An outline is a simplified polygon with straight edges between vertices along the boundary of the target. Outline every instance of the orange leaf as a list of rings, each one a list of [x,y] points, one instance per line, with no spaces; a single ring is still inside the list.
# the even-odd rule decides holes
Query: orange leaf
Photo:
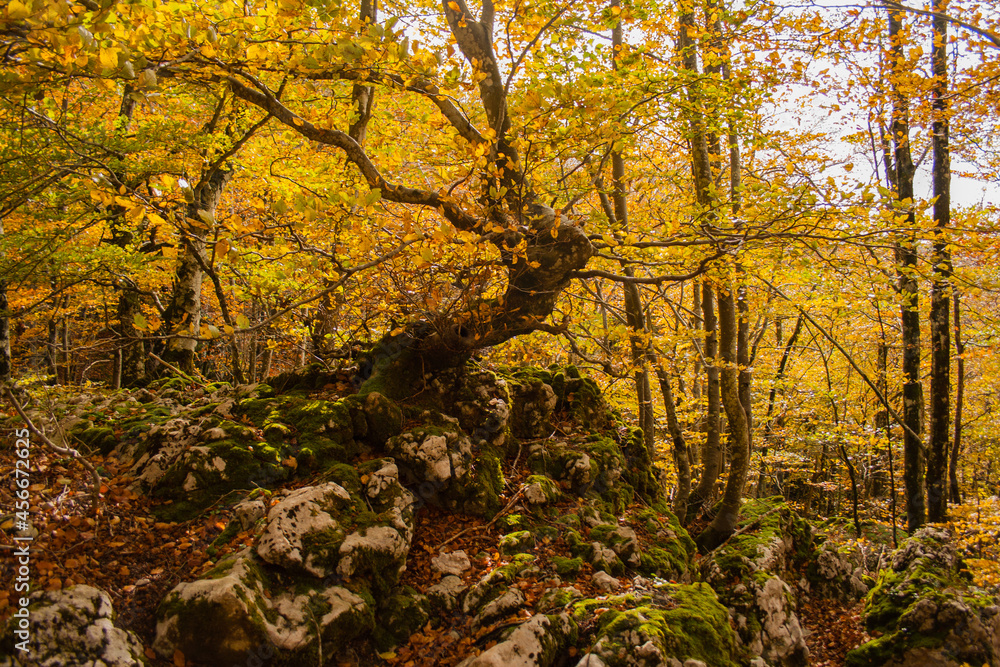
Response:
[[[184,655],[179,649],[175,649],[173,656],[173,663],[175,667],[185,667],[186,663],[186,660]]]

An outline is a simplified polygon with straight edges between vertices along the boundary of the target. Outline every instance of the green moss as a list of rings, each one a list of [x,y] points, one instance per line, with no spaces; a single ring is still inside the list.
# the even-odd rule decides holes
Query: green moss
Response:
[[[115,435],[113,429],[108,427],[93,427],[80,430],[74,430],[69,433],[81,442],[92,452],[99,452],[104,455],[108,454],[118,445],[119,441]]]
[[[423,596],[418,596],[414,590],[410,589],[404,593],[387,596],[379,603],[376,617],[377,621],[373,635],[376,649],[380,652],[385,652],[407,641],[412,634],[420,629],[430,618]]]
[[[525,553],[534,550],[535,546],[535,540],[534,535],[529,531],[525,530],[508,534],[500,538],[499,543],[499,549],[502,554],[509,556],[518,553]]]
[[[583,559],[579,557],[575,558],[569,558],[561,556],[552,556],[552,562],[556,573],[564,577],[570,577],[575,578],[578,574],[583,564]]]
[[[627,656],[636,636],[638,645],[650,640],[666,655],[681,661],[691,659],[700,660],[714,667],[736,667],[738,651],[736,637],[730,625],[727,609],[720,604],[713,590],[706,583],[660,587],[660,592],[673,599],[675,606],[645,605],[622,611],[610,611],[600,616],[597,636],[608,635],[607,648],[622,658],[605,658],[609,667],[626,664]],[[626,651],[614,651],[619,646]]]

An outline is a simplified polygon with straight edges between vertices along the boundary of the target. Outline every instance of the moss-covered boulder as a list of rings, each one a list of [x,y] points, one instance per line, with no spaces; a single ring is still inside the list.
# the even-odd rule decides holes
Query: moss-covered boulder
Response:
[[[153,647],[160,656],[169,660],[179,651],[198,663],[211,665],[246,664],[252,659],[283,666],[315,664],[318,654],[336,655],[347,649],[355,639],[365,637],[374,629],[374,618],[370,600],[344,587],[317,584],[291,587],[277,585],[268,569],[249,549],[220,562],[204,579],[178,585],[166,597],[157,610],[156,636]]]
[[[861,551],[856,542],[844,542],[832,539],[826,539],[816,547],[807,571],[808,591],[810,595],[839,601],[843,603],[854,603],[867,595],[871,579],[865,571],[865,556]]]
[[[571,441],[557,440],[533,443],[528,450],[528,467],[536,475],[544,475],[558,482],[563,489],[577,496],[602,500],[614,514],[621,512],[634,500],[635,492],[629,481],[633,474],[626,469],[625,457],[620,446],[613,438],[593,433]]]
[[[761,656],[772,666],[800,667],[807,664],[809,654],[803,631],[796,614],[797,601],[788,583],[805,564],[812,553],[813,544],[810,526],[780,497],[751,500],[743,505],[737,534],[703,560],[702,569],[706,581],[719,593],[720,601],[729,608],[737,629],[740,641],[753,656]]]
[[[134,633],[115,627],[111,597],[105,592],[86,585],[77,585],[56,591],[35,592],[31,595],[26,617],[16,613],[7,622],[0,636],[0,657],[0,665],[15,667],[42,665],[104,665],[108,667],[137,667],[145,663],[142,644]]]
[[[288,571],[324,578],[338,577],[347,580],[362,576],[378,592],[387,592],[397,583],[405,565],[413,532],[412,502],[405,490],[398,492],[403,503],[386,503],[381,507],[369,507],[365,499],[352,494],[335,482],[296,490],[270,509],[265,530],[257,543],[257,554],[265,561]]]
[[[893,554],[891,567],[881,571],[876,585],[867,597],[864,615],[866,627],[877,638],[847,653],[848,667],[900,667],[906,665],[931,665],[943,667],[958,667],[962,665],[1000,665],[1000,611],[994,598],[973,590],[963,563],[955,548],[953,535],[941,528],[928,527],[917,532]]]
[[[599,611],[591,636],[595,638],[591,651],[608,667],[675,664],[695,660],[714,667],[735,667],[740,663],[741,654],[735,634],[730,625],[728,612],[720,603],[714,591],[705,583],[685,585],[646,582],[636,593],[597,600],[583,600],[574,604],[574,618],[582,625],[591,625],[590,619]]]
[[[302,463],[316,467],[322,467],[331,463],[352,461],[362,451],[359,441],[367,435],[367,421],[358,399],[345,399],[337,401],[329,401],[299,393],[291,393],[272,398],[260,398],[245,400],[239,404],[238,411],[257,427],[269,438],[268,442],[279,450],[283,456],[295,456]]]
[[[517,438],[526,439],[545,437],[551,433],[551,419],[559,400],[551,386],[541,379],[525,374],[511,377],[509,384],[512,406],[511,423],[512,434]]]
[[[501,452],[483,441],[476,446],[454,420],[442,415],[433,416],[426,412],[424,424],[387,440],[385,452],[394,458],[400,470],[404,482],[422,501],[453,510],[492,516],[499,508],[499,493],[502,487]]]

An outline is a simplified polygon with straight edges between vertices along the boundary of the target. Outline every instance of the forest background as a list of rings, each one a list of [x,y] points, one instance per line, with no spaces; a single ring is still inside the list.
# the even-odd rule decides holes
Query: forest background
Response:
[[[707,549],[733,531],[741,495],[785,494],[811,514],[845,513],[915,527],[946,518],[947,502],[997,493],[997,296],[1000,38],[992,3],[822,5],[776,2],[538,2],[348,3],[289,0],[229,3],[10,0],[0,23],[0,377],[28,384],[139,386],[170,372],[246,384],[307,363],[360,367],[360,378],[413,375],[474,360],[493,366],[573,362],[599,379],[608,397],[643,427],[648,458],[665,472],[678,513],[692,515],[725,488],[721,508],[698,542]]]

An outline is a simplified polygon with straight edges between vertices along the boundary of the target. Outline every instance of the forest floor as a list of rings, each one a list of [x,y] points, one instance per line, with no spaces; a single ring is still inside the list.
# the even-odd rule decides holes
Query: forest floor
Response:
[[[91,455],[87,458],[103,474],[97,513],[91,511],[90,476],[76,461],[33,446],[30,473],[31,520],[37,535],[31,544],[31,589],[57,590],[84,582],[108,592],[117,614],[116,625],[135,632],[147,647],[153,643],[157,605],[175,585],[202,576],[220,558],[254,544],[254,531],[239,533],[224,544],[212,545],[230,521],[223,500],[194,519],[183,523],[162,522],[153,514],[157,502],[135,492],[125,466],[112,456]],[[465,574],[470,581],[497,564],[500,555],[494,551],[500,528],[482,518],[461,516],[426,507],[417,512],[415,537],[402,583],[423,591],[442,576],[430,567],[430,558],[444,547],[465,550],[472,558],[473,568]],[[863,603],[847,607],[827,600],[809,600],[799,608],[799,618],[806,631],[812,666],[825,667],[843,666],[847,651],[870,639],[864,631],[861,619]],[[953,508],[955,530],[966,547],[967,560],[978,585],[991,586],[1000,581],[996,535],[1000,533],[1000,502],[993,500]],[[446,622],[416,632],[409,643],[382,657],[386,664],[406,666],[455,664],[468,655],[468,644],[483,636],[472,637],[466,628],[453,627]],[[14,514],[0,515],[0,581],[15,581]],[[0,443],[0,507],[15,507],[14,449]],[[0,589],[0,624],[14,612],[16,594],[12,585]],[[163,662],[148,647],[146,653],[153,665],[186,665],[183,654]],[[543,582],[518,581],[527,600],[543,589]],[[378,662],[375,655],[353,656],[352,664]],[[516,481],[526,473],[522,470],[504,470],[506,479]],[[543,545],[540,554],[557,553],[560,545]],[[626,576],[619,579],[625,591],[632,583]],[[503,627],[486,627],[484,632],[497,632]],[[310,484],[303,478],[293,486]],[[586,589],[586,596],[600,594]]]
[[[102,471],[101,504],[96,516],[90,512],[89,475],[78,463],[34,448],[31,491],[33,527],[39,531],[32,544],[31,582],[34,589],[55,590],[83,583],[108,591],[117,613],[116,625],[134,631],[148,647],[155,635],[155,612],[159,603],[174,586],[204,574],[220,557],[252,545],[254,536],[249,530],[210,553],[212,542],[225,528],[230,517],[226,509],[211,510],[185,523],[161,522],[153,515],[154,501],[130,490],[131,480],[114,457],[90,456],[90,461]],[[423,589],[441,576],[430,568],[430,559],[443,545],[472,554],[487,554],[482,563],[474,559],[469,578],[494,565],[497,528],[482,518],[458,516],[426,507],[419,512],[411,557],[402,583]],[[866,640],[860,621],[861,604],[848,608],[826,601],[807,602],[799,615],[807,629],[812,665],[827,667],[843,665],[846,652]],[[471,636],[442,622],[437,628],[425,627],[385,662],[406,667],[456,664],[466,655]],[[0,580],[14,581],[13,516],[0,519]],[[0,507],[14,507],[11,450],[2,450],[0,454]],[[0,623],[14,611],[11,586],[0,590]],[[148,648],[146,653],[154,665],[184,666],[183,655],[171,662],[162,661]],[[522,583],[527,600],[532,598],[531,580]],[[502,628],[483,628],[493,633]]]

